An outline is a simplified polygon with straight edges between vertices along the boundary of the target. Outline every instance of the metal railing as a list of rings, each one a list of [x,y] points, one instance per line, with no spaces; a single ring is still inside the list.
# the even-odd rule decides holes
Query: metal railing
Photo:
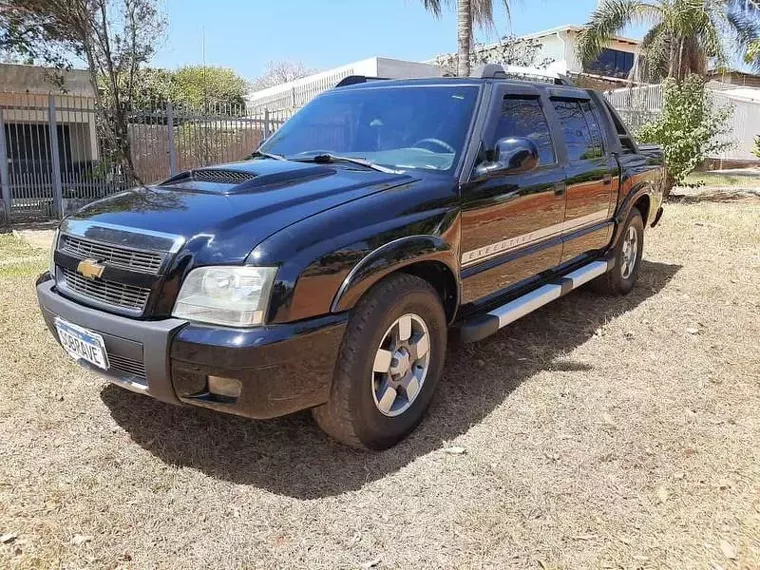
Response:
[[[170,103],[144,105],[129,112],[127,129],[135,177],[127,176],[119,163],[113,159],[114,153],[100,133],[94,99],[89,97],[0,92],[0,180],[2,203],[0,215],[5,223],[50,219],[61,216],[89,202],[137,185],[159,182],[183,170],[244,159],[287,120],[293,111],[246,110],[245,105],[223,105],[202,107],[174,106]]]
[[[754,138],[760,134],[760,101],[745,98],[735,92],[736,86],[713,82],[707,84],[707,88],[713,103],[718,108],[728,106],[733,110],[725,126],[725,132],[718,136],[721,140],[730,144],[727,148],[712,158],[727,160],[752,161],[757,159],[752,153],[754,146]],[[648,122],[659,117],[662,111],[663,99],[662,84],[625,88],[607,92],[605,96],[616,109],[628,126],[635,131]]]
[[[630,129],[635,131],[648,122],[660,116],[662,105],[662,88],[661,84],[657,84],[618,89],[604,93],[605,96],[615,108]]]
[[[331,73],[323,72],[280,85],[261,90],[250,95],[248,99],[249,109],[258,110],[267,109],[281,111],[297,109],[306,104],[318,95],[333,88],[342,80],[347,77],[355,74],[354,67],[345,67]]]

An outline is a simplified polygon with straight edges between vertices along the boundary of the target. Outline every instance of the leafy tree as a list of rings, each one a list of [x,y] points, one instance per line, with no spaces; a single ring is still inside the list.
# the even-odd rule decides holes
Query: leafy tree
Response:
[[[246,81],[229,68],[210,66],[187,66],[174,70],[146,68],[140,70],[136,82],[136,93],[133,100],[134,108],[143,108],[164,107],[169,100],[176,106],[207,111],[217,114],[229,115],[238,113],[244,107],[247,88]]]
[[[285,83],[316,73],[316,70],[308,68],[305,64],[300,62],[281,60],[283,61],[272,61],[268,62],[264,73],[258,78],[250,83],[250,90],[257,91]]]
[[[535,39],[521,39],[515,36],[505,36],[498,43],[490,45],[474,43],[470,57],[470,66],[473,67],[489,63],[496,63],[535,68],[544,68],[551,64],[554,60],[550,58],[541,58],[542,43]],[[447,74],[456,74],[458,61],[458,53],[438,55],[435,59],[435,63],[443,68]]]
[[[5,59],[14,62],[19,61],[27,63],[40,62],[61,67],[66,64],[66,59],[61,52],[61,43],[68,36],[65,24],[55,17],[50,17],[56,3],[45,0],[0,0],[0,51]]]
[[[457,75],[465,78],[470,75],[471,65],[471,57],[473,38],[473,29],[475,25],[486,26],[493,26],[493,14],[494,0],[457,0],[458,30]],[[422,0],[424,7],[439,18],[444,6],[452,4],[455,0]],[[510,13],[510,0],[501,0],[509,16]]]
[[[661,117],[645,125],[637,132],[637,138],[642,142],[660,144],[664,150],[666,166],[665,195],[667,196],[674,185],[678,184],[708,157],[733,146],[729,138],[730,128],[726,123],[734,110],[730,107],[716,108],[705,86],[704,79],[695,74],[689,74],[679,83],[673,78],[666,79],[664,83],[663,107]]]
[[[174,75],[172,71],[163,69],[145,67],[139,70],[137,75],[135,93],[133,99],[133,108],[144,109],[149,109],[153,107],[164,107],[167,101],[174,100],[175,94],[175,90],[173,81]]]
[[[651,26],[642,41],[641,48],[645,55],[638,71],[642,79],[657,79],[667,76],[680,80],[693,73],[705,76],[709,61],[725,67],[737,51],[743,54],[760,35],[760,3],[756,0],[603,0],[592,15],[584,30],[580,33],[577,49],[580,58],[586,63],[593,61],[608,44],[613,37],[631,24],[645,24]]]
[[[171,92],[173,101],[197,108],[204,107],[216,108],[225,107],[241,107],[245,105],[245,96],[247,88],[247,82],[231,69],[223,67],[205,66],[185,66],[171,73]]]
[[[157,8],[157,0],[0,0],[0,48],[40,61],[64,66],[73,59],[83,59],[87,64],[98,113],[98,126],[101,137],[107,144],[107,161],[120,163],[129,177],[136,177],[131,154],[128,126],[130,109],[137,94],[140,70],[152,56],[165,23]]]
[[[759,158],[760,158],[760,135],[757,135],[754,140],[755,146],[752,152],[753,154]]]

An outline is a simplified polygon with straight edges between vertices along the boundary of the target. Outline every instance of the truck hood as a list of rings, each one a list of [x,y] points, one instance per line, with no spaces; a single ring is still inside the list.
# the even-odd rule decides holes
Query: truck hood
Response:
[[[378,192],[413,182],[413,178],[406,174],[390,174],[348,165],[322,165],[265,159],[205,168],[186,172],[155,186],[134,189],[94,202],[73,215],[70,219],[87,221],[94,225],[100,224],[165,233],[183,237],[186,243],[185,250],[193,253],[194,265],[242,263],[254,247],[272,234],[308,217]]]

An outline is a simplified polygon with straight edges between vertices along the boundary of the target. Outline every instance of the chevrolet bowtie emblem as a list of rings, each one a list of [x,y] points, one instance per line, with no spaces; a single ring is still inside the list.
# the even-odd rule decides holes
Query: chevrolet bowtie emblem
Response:
[[[96,260],[86,259],[78,263],[77,272],[89,279],[93,279],[100,278],[105,270],[105,266],[98,263]]]

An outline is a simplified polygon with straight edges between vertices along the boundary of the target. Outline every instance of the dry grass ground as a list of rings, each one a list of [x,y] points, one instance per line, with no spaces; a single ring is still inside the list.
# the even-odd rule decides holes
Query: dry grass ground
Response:
[[[729,188],[739,188],[757,191],[760,187],[760,169],[742,169],[735,171],[699,172],[695,172],[686,177],[686,182],[693,185],[712,187]]]
[[[646,259],[636,291],[624,298],[600,298],[587,291],[576,292],[477,345],[449,347],[447,374],[426,421],[408,441],[383,454],[360,454],[328,441],[304,414],[260,423],[200,410],[171,407],[108,385],[70,363],[45,329],[35,305],[32,276],[46,264],[44,253],[31,263],[22,245],[0,235],[0,249],[26,261],[0,267],[0,537],[0,568],[517,568],[550,569],[615,568],[760,568],[760,205],[760,199],[748,197],[716,202],[711,195],[689,196],[669,205],[661,226],[647,234]],[[466,449],[464,455],[445,452],[452,445]]]

